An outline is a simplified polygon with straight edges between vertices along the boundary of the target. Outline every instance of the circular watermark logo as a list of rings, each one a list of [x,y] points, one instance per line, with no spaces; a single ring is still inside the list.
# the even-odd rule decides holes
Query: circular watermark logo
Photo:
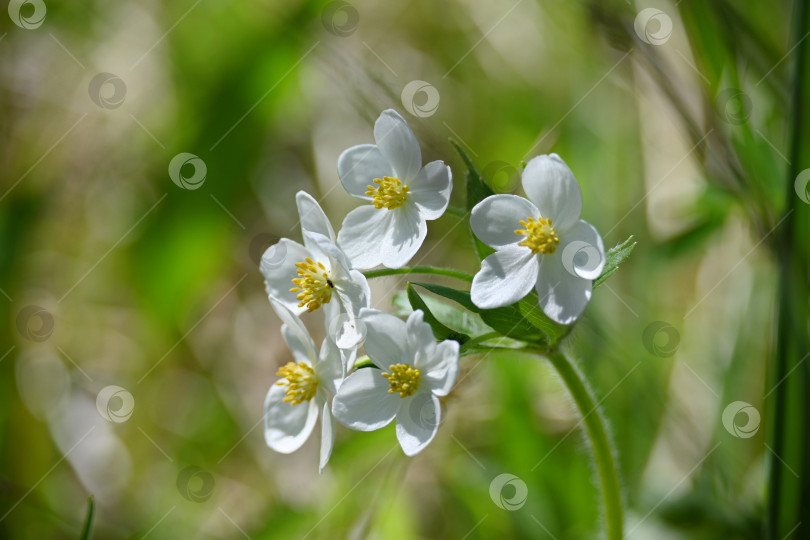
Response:
[[[18,314],[16,320],[17,329],[21,336],[29,341],[38,342],[44,342],[52,335],[54,328],[54,318],[48,311],[39,306],[34,305],[30,305],[23,308]]]
[[[207,167],[204,161],[196,155],[184,152],[176,155],[171,161],[168,169],[169,175],[172,180],[178,187],[188,190],[195,190],[203,186],[207,173]]]
[[[111,385],[102,389],[97,396],[96,405],[99,414],[106,420],[113,423],[122,423],[127,421],[131,416],[133,412],[135,403],[132,395],[129,391],[119,386]]]
[[[350,349],[361,346],[365,340],[367,333],[367,329],[365,323],[359,318],[350,316],[346,313],[339,313],[331,318],[327,323],[328,335],[340,349]]]
[[[646,8],[639,12],[634,21],[634,28],[637,35],[643,42],[653,45],[662,45],[667,42],[672,33],[673,27],[672,19],[664,12],[655,8]]]
[[[280,241],[268,247],[261,256],[260,263],[262,271],[272,271],[281,268],[284,264],[287,258],[287,251],[288,253],[287,243]]]
[[[126,96],[127,88],[125,82],[119,77],[111,73],[103,72],[94,76],[91,80],[88,86],[88,93],[91,101],[99,107],[106,109],[117,109],[123,104]]]
[[[483,170],[482,175],[490,186],[497,192],[505,192],[512,191],[516,186],[519,180],[519,176],[516,168],[507,162],[501,161],[495,161],[488,164]]]
[[[415,425],[429,433],[438,424],[437,412],[430,392],[421,392],[412,398],[407,408],[407,412],[409,417]]]
[[[408,83],[403,89],[401,95],[402,106],[412,115],[422,118],[429,117],[436,113],[439,106],[440,98],[439,92],[434,86],[427,82],[419,80],[415,80]]]
[[[750,117],[753,106],[751,98],[744,92],[735,88],[728,88],[718,93],[716,100],[716,111],[720,118],[726,123],[733,125],[741,125]]]
[[[654,321],[645,328],[642,335],[642,341],[645,348],[653,355],[663,358],[668,358],[674,356],[679,347],[680,339],[680,334],[675,327],[663,321]]]
[[[279,237],[270,233],[259,233],[252,238],[248,248],[248,252],[251,259],[257,266],[261,264],[263,254],[268,250],[268,248],[278,243],[280,239]]]
[[[43,23],[45,19],[47,10],[43,0],[10,0],[8,7],[8,12],[11,19],[14,24],[21,28],[30,30],[39,28]]]
[[[490,485],[489,491],[491,499],[495,505],[502,509],[510,511],[516,511],[523,507],[528,497],[528,489],[526,483],[516,476],[508,473],[503,473],[494,478]]]
[[[809,168],[802,171],[798,174],[794,183],[794,188],[797,195],[803,202],[810,204],[810,168]]]
[[[741,438],[752,438],[757,432],[760,425],[760,413],[756,408],[747,402],[739,401],[735,401],[726,406],[722,414],[722,423],[727,432],[736,437]],[[738,423],[739,415],[743,415],[745,419],[743,424]]]
[[[599,248],[581,240],[577,240],[567,244],[563,250],[561,257],[563,265],[567,272],[573,276],[593,280],[598,278],[601,273],[604,261],[602,253]]]
[[[359,13],[352,5],[347,2],[340,0],[328,2],[322,11],[321,17],[324,28],[330,33],[339,37],[346,37],[352,35],[357,29],[359,25]]]
[[[215,484],[213,475],[207,471],[197,466],[187,466],[179,472],[176,483],[177,488],[181,496],[192,502],[199,503],[207,501],[213,493]]]

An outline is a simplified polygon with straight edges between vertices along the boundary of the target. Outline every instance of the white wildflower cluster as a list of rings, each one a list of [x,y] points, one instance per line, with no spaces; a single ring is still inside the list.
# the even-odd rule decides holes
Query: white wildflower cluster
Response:
[[[414,257],[427,235],[427,221],[440,218],[448,207],[452,186],[451,169],[440,160],[422,166],[421,148],[404,119],[392,109],[382,112],[374,127],[375,144],[357,145],[341,153],[336,167],[346,192],[366,203],[347,214],[337,235],[317,201],[302,190],[296,197],[304,243],[283,239],[263,253],[261,267],[271,304],[283,322],[282,335],[294,358],[281,368],[265,399],[265,442],[277,452],[290,453],[304,445],[321,417],[321,471],[329,460],[335,439],[335,419],[353,430],[368,431],[379,429],[396,420],[396,436],[405,454],[412,456],[423,450],[435,437],[441,417],[440,399],[450,393],[458,377],[461,343],[454,339],[437,340],[432,315],[416,308],[406,320],[372,308],[370,289],[364,272],[380,266],[401,269]],[[568,166],[555,154],[532,158],[523,171],[523,186],[528,198],[504,194],[487,196],[471,209],[470,228],[479,240],[495,250],[482,261],[469,291],[461,291],[481,313],[518,302],[535,290],[541,310],[552,324],[568,325],[578,318],[591,298],[592,282],[601,274],[606,260],[602,240],[594,228],[579,218],[582,204],[578,185]],[[306,312],[323,312],[326,337],[319,349],[300,317]]]

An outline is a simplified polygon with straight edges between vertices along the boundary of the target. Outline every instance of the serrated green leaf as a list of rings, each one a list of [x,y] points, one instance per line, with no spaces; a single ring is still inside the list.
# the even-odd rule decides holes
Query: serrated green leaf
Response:
[[[454,340],[462,344],[469,340],[470,336],[452,329],[440,322],[430,309],[422,298],[414,288],[410,282],[406,287],[406,291],[411,307],[415,310],[422,310],[424,314],[424,321],[430,325],[434,335],[439,341],[448,340]]]
[[[629,257],[636,244],[633,240],[632,234],[629,238],[609,250],[606,255],[606,262],[602,274],[593,282],[593,288],[597,287],[611,276],[618,268],[621,263]]]
[[[420,295],[428,308],[440,322],[454,331],[465,334],[474,339],[486,334],[492,333],[493,329],[484,323],[478,315],[432,295]],[[393,301],[396,316],[407,317],[412,313],[413,309],[408,299],[406,291],[402,290],[394,294]]]

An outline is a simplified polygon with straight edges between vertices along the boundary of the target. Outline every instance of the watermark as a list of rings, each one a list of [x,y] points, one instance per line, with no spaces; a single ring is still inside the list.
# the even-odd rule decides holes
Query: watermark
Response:
[[[186,190],[195,190],[203,186],[207,173],[207,167],[204,161],[196,155],[184,152],[176,155],[171,161],[168,168],[169,175],[173,182],[179,187]]]
[[[357,29],[359,25],[359,13],[352,5],[347,2],[340,0],[336,0],[328,3],[324,8],[321,15],[322,22],[325,29],[330,33],[339,37],[347,37],[353,34]]]
[[[741,125],[750,117],[753,106],[751,98],[744,92],[735,88],[728,88],[718,93],[715,103],[717,113],[724,122],[731,125]]]
[[[407,412],[409,417],[414,424],[420,428],[428,432],[432,431],[439,421],[432,393],[428,392],[421,392],[412,398],[407,408]]]
[[[809,168],[802,171],[798,174],[794,183],[794,188],[797,195],[803,202],[810,204],[810,168]]]
[[[679,347],[680,341],[680,334],[675,327],[663,321],[654,321],[645,328],[642,335],[642,341],[645,348],[653,355],[663,358],[668,358],[674,356]]]
[[[520,176],[516,168],[507,162],[501,161],[495,161],[490,163],[483,169],[482,173],[483,177],[494,191],[499,192],[508,192],[514,190],[518,183]]]
[[[207,501],[213,493],[215,484],[213,475],[207,471],[197,466],[187,466],[179,472],[176,482],[177,488],[181,496],[192,502],[199,503]]]
[[[52,335],[54,328],[54,319],[51,313],[39,306],[34,305],[30,305],[23,308],[18,314],[16,320],[17,329],[21,336],[29,341],[38,342],[44,342]]]
[[[8,12],[11,19],[14,24],[21,28],[31,30],[39,28],[43,23],[45,19],[47,10],[43,0],[10,0],[8,7]]]
[[[129,391],[119,386],[111,385],[102,389],[97,396],[96,403],[97,410],[102,417],[109,422],[116,423],[122,423],[127,421],[131,416],[134,410],[135,403],[132,395]]]
[[[761,419],[759,411],[749,403],[741,401],[735,401],[726,406],[722,414],[722,422],[725,429],[732,435],[739,438],[751,438],[757,433],[759,428]],[[737,423],[740,414],[745,415],[745,423],[741,424]]]
[[[126,96],[127,88],[125,82],[119,77],[111,73],[103,72],[94,76],[91,80],[88,86],[88,93],[91,100],[96,105],[101,108],[110,110],[119,108],[124,102]]]
[[[248,252],[251,260],[258,266],[261,264],[263,254],[266,252],[269,247],[278,243],[281,238],[270,233],[259,233],[252,238],[248,247]]]
[[[403,89],[401,95],[402,106],[411,114],[418,117],[423,118],[432,116],[438,110],[440,99],[439,91],[434,86],[427,82],[419,80],[415,80],[408,83]]]
[[[575,240],[566,245],[562,252],[561,257],[563,266],[567,272],[573,276],[591,280],[598,278],[602,271],[604,260],[601,250],[596,246],[581,240]]]
[[[643,42],[653,45],[662,45],[668,41],[671,36],[673,29],[673,23],[671,18],[664,12],[655,8],[646,8],[639,12],[634,21],[634,28],[637,35]]]
[[[363,321],[355,316],[349,316],[347,313],[343,312],[332,316],[330,320],[326,323],[328,335],[340,349],[350,349],[361,346],[365,340],[367,333],[366,325]]]
[[[286,241],[279,241],[265,250],[261,256],[260,262],[260,266],[263,272],[268,271],[276,270],[282,267],[286,261],[288,249]]]
[[[494,478],[490,485],[489,491],[491,499],[495,505],[502,509],[510,511],[516,511],[523,507],[528,497],[528,489],[526,483],[516,476],[508,473],[503,473]]]

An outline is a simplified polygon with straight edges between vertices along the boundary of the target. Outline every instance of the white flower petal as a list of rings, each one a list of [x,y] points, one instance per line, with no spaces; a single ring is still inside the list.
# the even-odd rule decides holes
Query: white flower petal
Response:
[[[362,309],[360,313],[360,318],[366,329],[366,335],[364,345],[365,351],[374,363],[381,368],[386,369],[392,364],[412,362],[407,346],[408,340],[406,323],[392,314],[386,313],[373,309]]]
[[[395,416],[400,406],[402,398],[397,394],[389,394],[390,385],[380,370],[372,368],[361,368],[350,375],[343,381],[333,401],[332,411],[336,419],[349,428],[361,431],[371,431],[382,428],[391,422]]]
[[[415,206],[407,204],[389,211],[391,216],[385,237],[379,240],[381,244],[380,248],[381,252],[382,264],[389,268],[401,268],[407,264],[420,248],[427,234],[427,226],[425,218]]]
[[[318,356],[316,351],[315,344],[306,328],[300,318],[295,315],[292,311],[283,304],[271,298],[270,303],[274,310],[282,321],[282,335],[289,348],[297,362],[303,361],[310,365],[314,364]]]
[[[606,254],[601,236],[593,226],[582,220],[578,220],[568,229],[560,233],[561,244],[558,248],[564,268],[570,273],[584,279],[594,280],[602,274],[606,260]]]
[[[452,187],[452,171],[441,161],[432,161],[420,170],[416,177],[407,184],[409,188],[408,199],[418,207],[423,217],[428,220],[438,219],[445,211],[449,203]]]
[[[351,270],[344,274],[336,277],[334,282],[335,288],[335,292],[339,298],[344,310],[353,319],[359,313],[362,308],[369,307],[371,299],[371,294],[367,279],[359,270]],[[345,345],[339,344],[341,348],[347,348],[351,345]]]
[[[327,237],[333,242],[335,241],[335,234],[331,224],[318,202],[310,195],[303,191],[299,191],[296,195],[296,201],[300,219],[302,232],[305,236],[309,232],[319,233]]]
[[[314,352],[309,346],[310,344],[305,341],[295,329],[284,323],[281,328],[282,336],[292,354],[293,358],[296,362],[302,362],[311,366],[317,357],[310,355]]]
[[[265,280],[267,294],[280,302],[296,315],[303,313],[307,309],[298,307],[297,293],[293,293],[289,290],[294,287],[292,280],[297,277],[297,270],[295,263],[303,261],[308,257],[314,258],[312,251],[294,241],[284,238],[276,244],[268,248],[262,256],[260,268]]]
[[[437,345],[432,356],[425,359],[427,361],[423,365],[415,366],[424,371],[425,381],[429,386],[433,394],[439,396],[446,396],[451,390],[455,384],[457,379],[459,366],[459,346],[458,342],[451,340],[446,340]]]
[[[409,456],[414,456],[423,450],[433,439],[437,433],[441,412],[440,404],[438,398],[428,392],[420,392],[407,399],[405,404],[400,409],[396,417],[396,430],[397,438],[405,454]]]
[[[514,245],[509,245],[486,257],[482,262],[481,269],[474,277],[471,288],[471,299],[476,306],[487,309],[505,306],[516,302],[526,296],[535,284],[537,279],[539,265],[536,257],[528,247]]]
[[[325,266],[332,276],[336,276],[341,273],[341,269],[344,273],[352,266],[344,251],[340,249],[335,242],[326,236],[315,232],[308,231],[304,233],[304,244],[317,258],[313,257],[317,261],[325,259]]]
[[[348,256],[353,267],[363,270],[372,268],[382,264],[382,258],[380,250],[381,239],[389,229],[389,222],[391,218],[391,211],[384,209],[378,209],[370,205],[359,207],[351,211],[345,218],[338,234],[338,244]]]
[[[421,150],[413,132],[402,117],[395,110],[389,109],[382,112],[375,124],[374,134],[377,145],[388,162],[393,166],[396,177],[406,184],[416,177],[421,167]]]
[[[383,155],[382,151],[375,145],[365,144],[352,147],[344,151],[338,159],[338,172],[341,182],[348,193],[359,198],[369,200],[370,196],[366,196],[367,186],[373,185],[373,180],[387,176],[395,176],[394,168]]]
[[[528,197],[538,208],[542,217],[551,219],[553,227],[558,231],[566,229],[579,219],[582,206],[581,193],[577,182],[571,170],[559,156],[555,154],[537,156],[530,160],[523,172],[522,177],[523,187]]]
[[[540,266],[540,271],[536,286],[540,306],[545,314],[553,320],[561,324],[571,324],[581,315],[591,297],[592,287],[592,280],[584,279],[570,273],[564,268],[560,257],[554,256],[543,256]]]
[[[321,403],[314,399],[294,406],[282,400],[286,395],[286,385],[273,384],[266,397],[264,408],[264,417],[265,439],[268,446],[278,452],[287,454],[293,452],[302,446],[311,434],[316,423]]]
[[[327,338],[323,340],[319,356],[314,364],[314,369],[319,381],[319,385],[328,391],[331,395],[335,395],[338,387],[344,376],[344,364],[340,349],[337,346],[333,341]]]
[[[436,339],[429,324],[424,322],[424,314],[422,310],[415,310],[409,316],[406,322],[406,329],[409,353],[415,356],[423,356],[428,357],[433,356],[436,343]],[[423,368],[419,364],[414,367]]]
[[[472,210],[470,220],[471,227],[475,235],[483,242],[493,248],[497,248],[522,241],[525,237],[515,233],[516,230],[526,228],[519,223],[529,217],[537,219],[540,215],[540,211],[527,199],[516,195],[504,194],[498,194],[486,198],[475,206]]]
[[[321,419],[322,430],[321,435],[319,473],[323,473],[322,472],[329,460],[334,446],[335,436],[335,422],[330,410],[329,404],[326,400],[323,405],[323,409]]]

